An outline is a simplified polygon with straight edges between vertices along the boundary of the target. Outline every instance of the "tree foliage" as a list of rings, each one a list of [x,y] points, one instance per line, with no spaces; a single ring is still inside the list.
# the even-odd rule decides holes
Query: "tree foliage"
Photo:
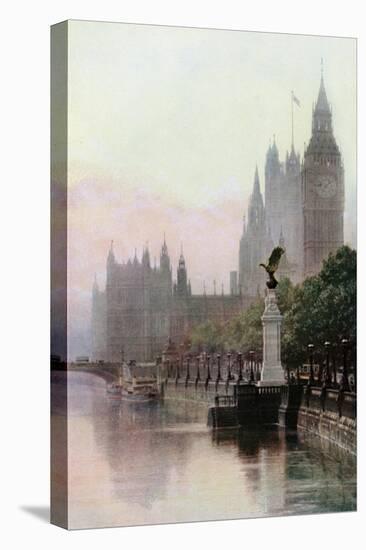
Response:
[[[329,341],[338,347],[344,337],[350,341],[352,350],[356,350],[356,251],[344,245],[324,261],[322,271],[316,276],[307,278],[301,285],[295,286],[287,279],[281,280],[277,288],[278,304],[283,317],[282,332],[282,357],[284,364],[293,367],[305,361],[307,346],[310,342],[314,344],[316,350],[324,351],[324,342]],[[264,300],[258,297],[255,302],[244,312],[222,325],[209,321],[197,326],[192,330],[191,337],[192,344],[195,348],[204,349],[211,352],[218,351],[240,350],[244,353],[252,349],[260,352],[262,348],[262,326],[261,319],[264,309]]]
[[[204,350],[211,353],[218,351],[222,347],[223,327],[220,325],[211,321],[207,321],[198,325],[192,329],[190,337],[191,344],[193,348],[199,351]]]
[[[314,344],[316,350],[322,350],[326,340],[339,347],[343,338],[348,339],[353,350],[356,348],[356,251],[351,249],[347,246],[343,246],[334,254],[329,255],[328,259],[324,261],[322,271],[316,276],[307,278],[302,285],[296,288],[292,305],[285,313],[285,322],[283,344],[289,362],[294,363],[305,359],[307,346],[310,342]]]

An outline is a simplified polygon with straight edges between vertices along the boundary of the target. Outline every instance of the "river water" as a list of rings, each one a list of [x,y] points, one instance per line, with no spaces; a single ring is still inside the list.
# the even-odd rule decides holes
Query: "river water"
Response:
[[[243,518],[356,510],[356,467],[355,458],[337,448],[326,446],[317,437],[310,440],[277,428],[258,431],[221,430],[213,432],[206,427],[207,408],[191,402],[178,402],[167,399],[162,403],[135,403],[113,399],[106,394],[106,383],[100,378],[90,374],[77,372],[68,374],[68,420],[69,506],[69,528],[78,528]],[[52,379],[61,398],[66,375],[58,372]],[[52,413],[55,419],[62,411],[55,400]]]

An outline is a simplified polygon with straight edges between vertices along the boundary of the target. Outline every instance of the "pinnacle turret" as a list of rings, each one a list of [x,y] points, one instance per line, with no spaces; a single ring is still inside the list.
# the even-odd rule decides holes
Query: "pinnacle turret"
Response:
[[[166,243],[165,232],[164,234],[164,239],[160,255],[160,266],[163,271],[168,272],[170,271],[170,260],[168,252],[168,248]]]
[[[165,232],[164,233],[164,238],[162,247],[161,251],[161,255],[168,255],[168,248],[167,248]]]
[[[249,201],[248,218],[248,227],[258,226],[264,223],[264,207],[263,198],[260,189],[260,183],[259,179],[258,168],[256,167],[253,186],[253,191]]]
[[[256,195],[260,194],[260,187],[258,170],[258,166],[256,165],[254,181],[253,191],[253,195],[256,194]]]
[[[183,253],[183,245],[181,242],[181,247],[179,261],[179,266],[181,267],[185,267],[185,261]]]
[[[142,261],[142,265],[146,268],[150,268],[150,255],[148,247],[148,245],[147,243],[143,251]]]
[[[99,287],[96,274],[94,276],[93,288],[92,289],[93,295],[95,295],[99,293]]]
[[[265,171],[266,179],[269,177],[273,177],[277,176],[280,172],[281,168],[279,157],[279,153],[275,139],[274,135],[272,144],[270,143],[266,156]]]
[[[177,294],[180,296],[188,296],[189,290],[187,280],[188,280],[187,275],[187,271],[183,254],[183,246],[181,243],[181,248],[180,255],[177,272]]]
[[[113,241],[112,239],[111,243],[107,259],[107,268],[108,268],[112,267],[115,263],[115,259],[113,245]]]
[[[272,156],[277,160],[279,159],[279,152],[277,147],[275,133],[273,136],[272,152]]]

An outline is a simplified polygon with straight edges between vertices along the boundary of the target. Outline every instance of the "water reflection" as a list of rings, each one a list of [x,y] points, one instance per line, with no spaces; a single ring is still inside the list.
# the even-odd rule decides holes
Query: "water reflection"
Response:
[[[277,430],[250,431],[222,430],[211,432],[206,426],[207,409],[191,402],[137,403],[113,400],[106,395],[104,381],[86,373],[73,373],[69,375],[68,394],[69,430],[69,511],[71,527],[105,526],[252,517],[275,515],[353,510],[356,506],[356,482],[355,459],[345,453],[320,446],[319,440],[309,442],[293,433]]]

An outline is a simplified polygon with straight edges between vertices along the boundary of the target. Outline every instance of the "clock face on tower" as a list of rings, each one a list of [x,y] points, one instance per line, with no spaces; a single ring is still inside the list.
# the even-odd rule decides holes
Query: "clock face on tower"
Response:
[[[332,175],[320,175],[317,179],[315,183],[315,189],[320,198],[329,198],[333,197],[336,193],[337,189],[337,185],[335,177]]]

